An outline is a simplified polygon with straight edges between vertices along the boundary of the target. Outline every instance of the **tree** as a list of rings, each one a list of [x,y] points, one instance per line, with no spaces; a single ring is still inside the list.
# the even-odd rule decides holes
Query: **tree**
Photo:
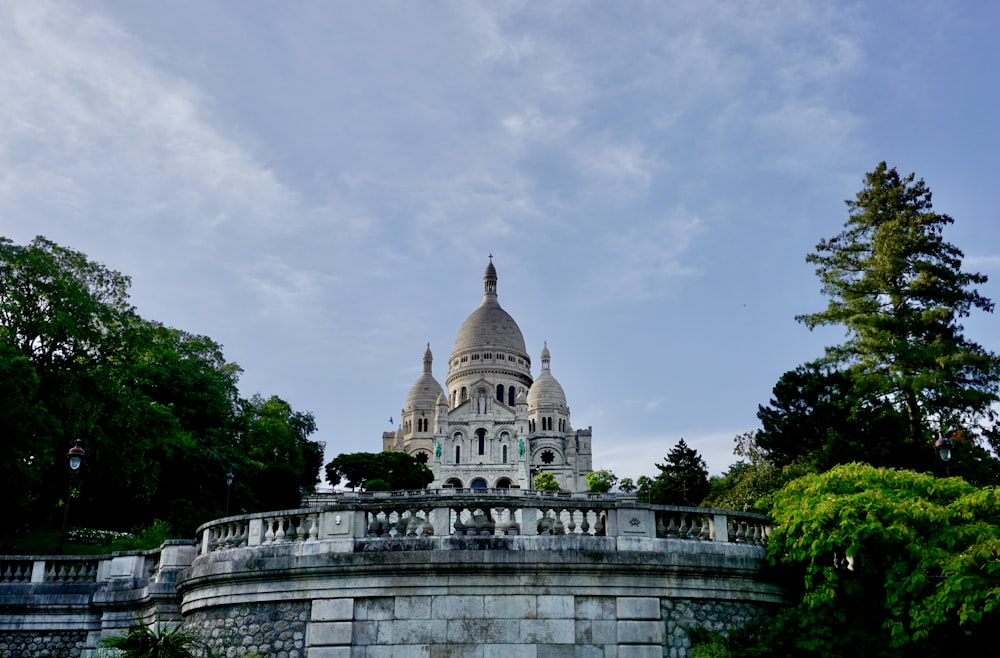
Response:
[[[775,621],[782,635],[793,638],[802,655],[827,656],[860,655],[897,656],[910,655],[933,656],[965,655],[982,641],[998,619],[1000,599],[1000,491],[994,487],[976,488],[957,478],[940,479],[904,470],[880,469],[860,464],[849,464],[791,481],[774,496],[770,511],[775,524],[768,543],[768,557],[788,578],[789,594],[799,601]]]
[[[618,486],[619,490],[624,493],[629,494],[637,490],[637,485],[631,478],[625,477],[619,481]]]
[[[552,492],[560,490],[560,486],[554,474],[547,472],[540,472],[535,477],[533,481],[533,489],[540,491]]]
[[[816,471],[824,471],[838,464],[860,461],[874,465],[927,470],[932,468],[937,457],[927,443],[914,444],[906,440],[906,418],[886,398],[869,394],[864,385],[851,371],[834,370],[817,363],[810,363],[783,374],[774,387],[769,406],[759,406],[757,416],[763,427],[750,436],[743,436],[744,442],[752,442],[755,447],[743,446],[747,450],[759,449],[761,458],[779,468],[798,463]]]
[[[844,344],[826,348],[825,362],[839,368],[848,368],[871,397],[888,401],[905,414],[908,440],[914,444],[927,443],[932,438],[931,424],[940,428],[973,430],[983,419],[995,419],[990,406],[999,399],[1000,358],[964,337],[959,320],[975,309],[992,312],[993,304],[973,288],[988,281],[984,275],[962,271],[962,251],[943,239],[943,228],[954,221],[949,216],[932,212],[931,193],[922,180],[915,181],[913,173],[905,178],[882,162],[866,177],[865,184],[854,200],[846,201],[850,213],[843,232],[828,240],[822,240],[806,261],[815,265],[829,303],[825,310],[796,317],[810,328],[833,324],[845,325],[848,337]]]
[[[618,479],[611,470],[599,470],[588,473],[586,477],[589,491],[597,493],[605,493],[611,490],[614,486]]]
[[[0,465],[0,486],[10,517],[0,530],[4,541],[24,531],[27,518],[40,525],[52,523],[66,490],[65,453],[77,438],[83,441],[88,457],[75,482],[73,521],[120,531],[166,519],[177,532],[190,533],[202,522],[223,515],[226,496],[225,474],[231,469],[237,476],[234,489],[245,512],[298,505],[299,489],[313,489],[322,460],[322,445],[306,439],[316,428],[311,414],[293,411],[280,397],[240,399],[237,384],[240,367],[226,360],[221,346],[211,339],[140,318],[128,301],[129,278],[72,250],[40,237],[25,246],[0,237],[0,431],[8,456]]]
[[[326,465],[326,479],[333,487],[343,482],[352,489],[362,487],[368,490],[387,490],[422,489],[433,481],[433,474],[428,467],[407,453],[398,451],[384,451],[379,453],[344,453],[337,456]]]
[[[698,505],[709,492],[708,471],[704,460],[697,451],[688,447],[683,437],[668,454],[664,464],[656,463],[660,473],[653,481],[650,488],[648,502],[655,504],[680,505]]]

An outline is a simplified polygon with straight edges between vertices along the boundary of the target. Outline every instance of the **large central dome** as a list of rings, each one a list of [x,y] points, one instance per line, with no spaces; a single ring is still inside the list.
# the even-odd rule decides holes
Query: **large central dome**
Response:
[[[485,348],[511,351],[523,356],[527,356],[524,338],[520,329],[515,321],[498,303],[496,289],[497,275],[491,259],[484,274],[484,297],[481,305],[469,315],[458,332],[453,349],[453,357],[463,352]]]

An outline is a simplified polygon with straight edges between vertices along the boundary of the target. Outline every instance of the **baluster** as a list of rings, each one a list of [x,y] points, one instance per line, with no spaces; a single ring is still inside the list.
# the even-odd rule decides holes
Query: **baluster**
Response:
[[[663,520],[665,514],[661,512],[656,514],[656,536],[659,538],[663,538],[667,536],[667,529]]]
[[[314,541],[318,539],[319,533],[319,514],[310,514],[308,517],[308,532],[305,541]]]
[[[264,543],[273,543],[275,540],[274,523],[274,519],[270,518],[265,518],[264,521],[266,528],[264,539]]]
[[[669,523],[666,530],[666,534],[668,538],[676,538],[678,535],[678,529],[675,523],[675,519],[673,513],[669,517]]]
[[[737,532],[735,534],[736,538],[735,542],[739,543],[746,541],[745,523],[736,520],[736,523]]]
[[[276,543],[283,543],[285,540],[287,534],[285,528],[287,519],[283,517],[279,517],[276,519],[275,540]]]
[[[51,562],[47,565],[45,581],[54,581],[58,580],[57,562]]]
[[[591,534],[589,533],[590,528],[589,517],[591,513],[594,513],[594,511],[589,509],[582,510],[581,534],[587,535]]]
[[[702,520],[701,534],[700,539],[704,541],[707,541],[711,539],[711,525],[710,527],[711,519],[708,517],[703,517]]]
[[[566,525],[566,534],[576,534],[575,530],[577,526],[575,522],[575,510],[571,508],[567,510],[568,516],[568,522]]]
[[[455,534],[459,536],[465,535],[467,531],[467,527],[461,518],[464,508],[459,508],[454,508],[454,512],[456,517],[454,524]]]
[[[553,527],[553,535],[561,535],[565,534],[565,528],[562,522],[562,513],[564,510],[560,508],[555,508],[555,517]]]
[[[680,525],[678,528],[678,538],[683,539],[688,539],[689,526],[687,524],[687,515],[682,513],[680,516]]]

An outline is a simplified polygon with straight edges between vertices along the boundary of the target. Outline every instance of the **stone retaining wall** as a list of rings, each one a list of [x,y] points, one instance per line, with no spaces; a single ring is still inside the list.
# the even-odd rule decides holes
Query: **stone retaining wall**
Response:
[[[86,643],[87,633],[66,631],[54,632],[28,632],[8,631],[0,633],[0,658],[59,658],[80,655]]]
[[[263,604],[245,604],[233,606],[221,606],[210,610],[200,611],[184,620],[184,628],[197,634],[202,638],[205,647],[217,658],[234,658],[248,654],[281,658],[305,658],[306,629],[310,616],[310,603],[301,601],[293,601]]]

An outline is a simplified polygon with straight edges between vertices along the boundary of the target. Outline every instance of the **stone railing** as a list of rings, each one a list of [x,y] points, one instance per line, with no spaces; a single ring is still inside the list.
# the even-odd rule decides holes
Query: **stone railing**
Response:
[[[64,583],[97,581],[99,568],[107,556],[14,556],[8,557],[0,556],[0,583]]]
[[[165,573],[173,572],[190,565],[190,541],[172,540],[165,543],[160,549],[117,553],[108,555],[36,556],[0,556],[0,584],[37,584],[101,583],[123,579],[137,579],[157,582],[165,578]]]
[[[766,547],[771,521],[762,515],[713,509],[651,505],[636,502],[634,495],[549,493],[512,489],[444,489],[420,491],[366,492],[309,497],[302,509],[229,517],[205,524],[198,529],[198,555],[236,548],[333,540],[400,539],[458,536],[588,536],[641,538],[738,543]]]

